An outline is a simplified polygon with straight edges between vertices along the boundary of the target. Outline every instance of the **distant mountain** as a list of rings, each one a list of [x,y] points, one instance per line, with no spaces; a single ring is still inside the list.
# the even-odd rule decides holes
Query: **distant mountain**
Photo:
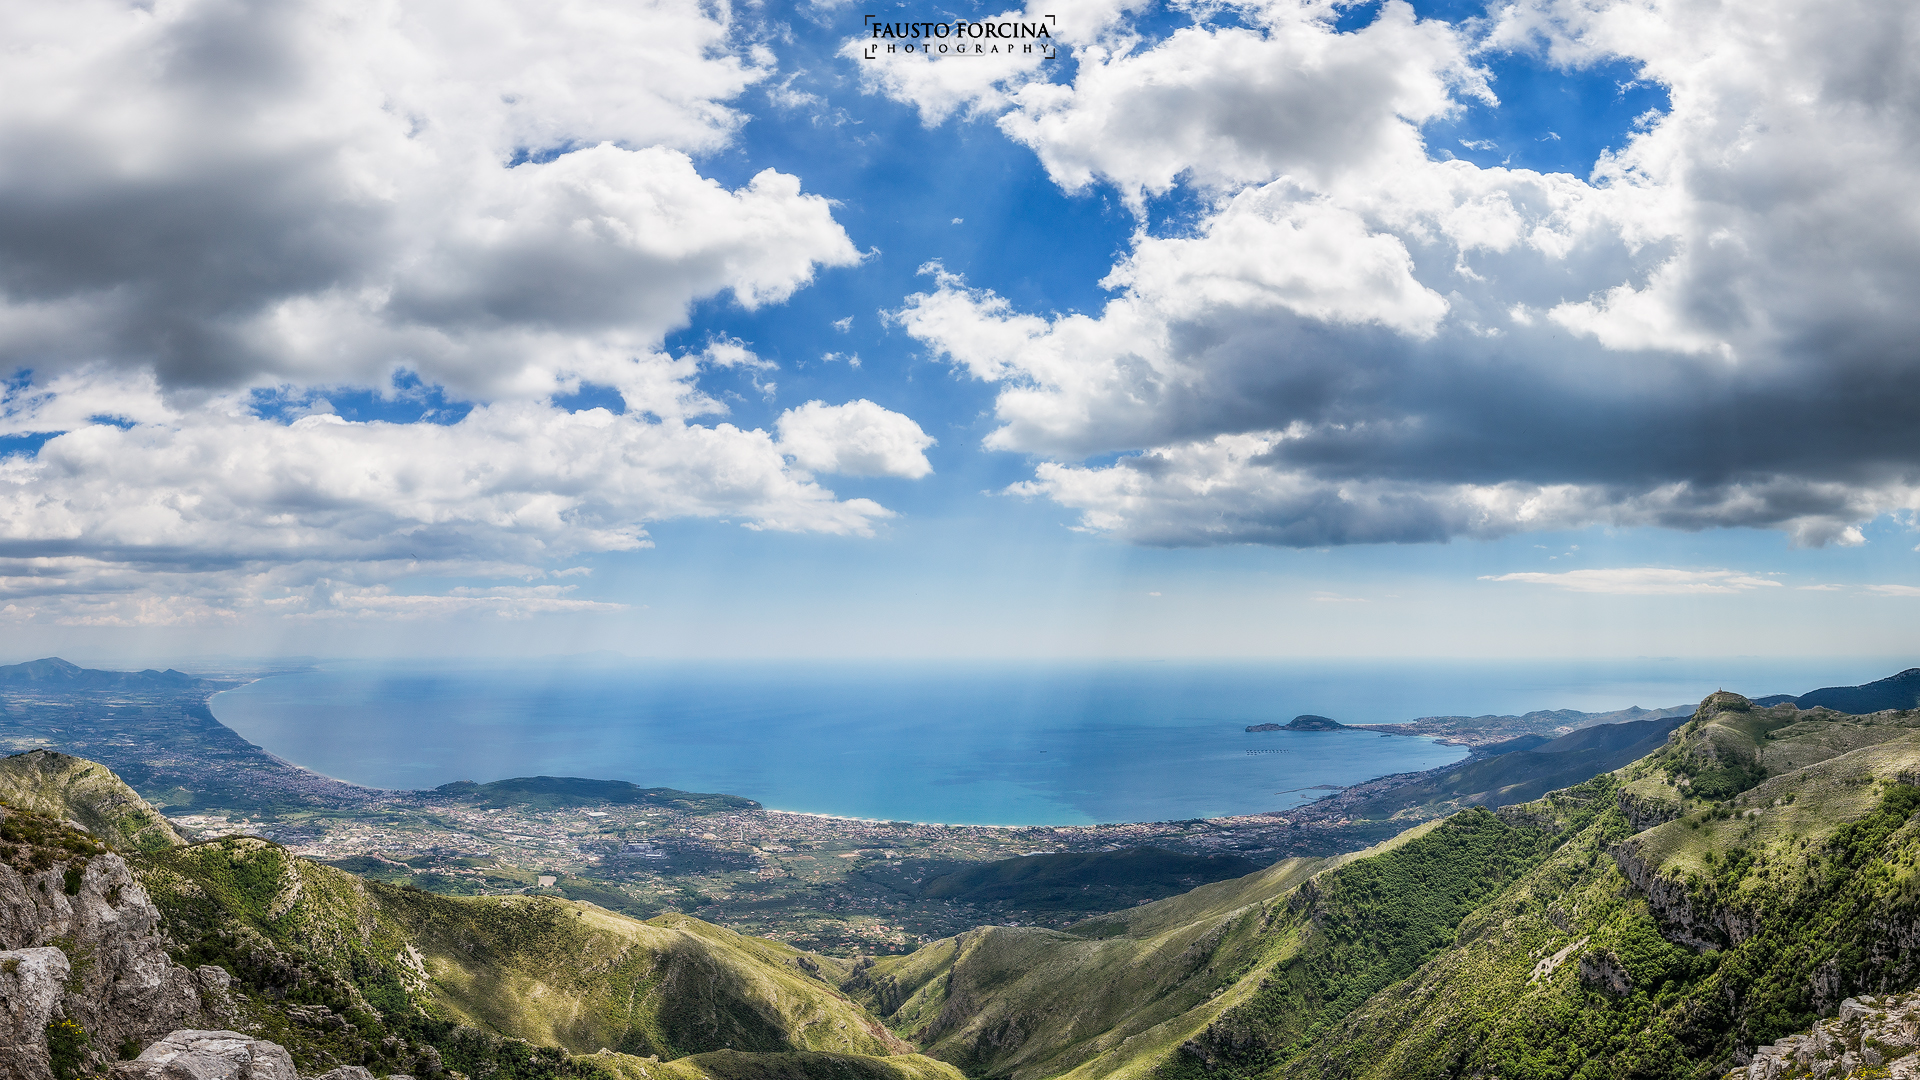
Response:
[[[1763,707],[1790,702],[1803,709],[1822,707],[1853,715],[1864,715],[1886,710],[1902,710],[1920,707],[1920,667],[1907,669],[1892,676],[1862,685],[1820,688],[1799,696],[1777,695],[1756,699],[1755,704]]]
[[[1404,808],[1427,805],[1445,808],[1477,804],[1496,807],[1538,799],[1548,791],[1571,786],[1619,768],[1662,748],[1670,733],[1686,722],[1687,717],[1665,717],[1582,728],[1557,738],[1528,735],[1483,748],[1456,767],[1433,770],[1417,781],[1396,786],[1376,798],[1356,804],[1352,812],[1369,817],[1386,817]]]
[[[190,689],[204,681],[173,669],[163,671],[148,669],[138,672],[123,672],[84,668],[54,656],[15,665],[0,666],[0,687],[13,688],[44,687],[50,689]]]

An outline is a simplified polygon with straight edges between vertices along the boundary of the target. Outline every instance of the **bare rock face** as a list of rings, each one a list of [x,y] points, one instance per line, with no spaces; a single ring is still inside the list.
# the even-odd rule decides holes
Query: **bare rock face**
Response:
[[[112,1069],[113,1080],[298,1080],[290,1054],[277,1043],[260,1040],[232,1031],[177,1030],[146,1049],[133,1061],[116,1063]]]
[[[1633,983],[1630,977],[1616,955],[1610,950],[1595,950],[1581,955],[1578,972],[1580,980],[1583,984],[1615,996],[1623,996],[1631,991]]]
[[[0,1076],[29,1080],[51,1080],[46,1028],[61,1000],[71,969],[66,954],[55,948],[36,948],[0,951]]]
[[[1729,1080],[1787,1080],[1794,1077],[1850,1077],[1865,1069],[1880,1070],[1874,1074],[1897,1080],[1920,1080],[1920,991],[1906,994],[1849,998],[1840,1003],[1836,1018],[1818,1021],[1808,1033],[1789,1036],[1772,1045],[1756,1048],[1747,1067],[1727,1073]]]
[[[193,973],[171,961],[159,927],[159,912],[118,855],[107,853],[56,862],[48,869],[23,874],[11,865],[0,864],[0,947],[32,949],[58,943],[70,956],[84,956],[87,962],[75,966],[80,986],[65,995],[58,1013],[82,1025],[96,1047],[116,1048],[131,1040],[143,1046],[173,1030],[200,1023],[204,1011]]]

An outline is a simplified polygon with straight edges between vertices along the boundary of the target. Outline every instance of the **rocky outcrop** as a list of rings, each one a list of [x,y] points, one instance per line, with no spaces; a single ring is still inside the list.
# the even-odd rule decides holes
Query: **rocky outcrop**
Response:
[[[1581,955],[1578,971],[1579,980],[1582,984],[1614,996],[1624,996],[1632,990],[1633,982],[1620,960],[1611,950],[1599,949]]]
[[[150,1046],[134,1060],[116,1063],[112,1068],[112,1080],[298,1080],[293,1062],[286,1049],[275,1043],[224,1030],[177,1030]]]
[[[46,1026],[50,1020],[72,1022],[84,1035],[79,1052],[90,1071],[102,1069],[124,1048],[144,1047],[177,1029],[201,1027],[231,1011],[224,970],[203,968],[198,974],[172,962],[159,927],[160,913],[120,857],[70,825],[16,808],[0,814],[0,950],[1,986],[10,995],[6,1008],[13,1014],[4,1052],[34,1065],[18,1064],[10,1075],[47,1076]]]
[[[1920,1080],[1920,993],[1844,999],[1835,1018],[1818,1022],[1808,1033],[1794,1035],[1757,1049],[1748,1065],[1727,1074],[1728,1080],[1783,1080],[1788,1077],[1837,1078],[1866,1074],[1898,1080]]]
[[[55,945],[74,962],[73,986],[63,997],[59,1014],[82,1025],[97,1046],[119,1047],[130,1040],[145,1045],[175,1029],[194,1025],[203,1015],[201,996],[192,972],[169,959],[165,940],[158,931],[159,913],[118,856],[106,853],[22,876],[13,866],[0,865],[0,945],[22,950]]]
[[[1675,943],[1698,949],[1720,949],[1727,945],[1727,931],[1710,913],[1695,910],[1685,881],[1663,875],[1644,858],[1632,841],[1617,846],[1613,852],[1616,863],[1629,882],[1644,895],[1664,937]]]
[[[47,1027],[60,1003],[71,969],[66,954],[55,948],[36,948],[0,951],[0,1076],[25,1080],[52,1080],[48,1058]]]
[[[1658,779],[1648,778],[1621,787],[1616,796],[1617,806],[1637,833],[1681,817],[1683,807],[1678,790]]]

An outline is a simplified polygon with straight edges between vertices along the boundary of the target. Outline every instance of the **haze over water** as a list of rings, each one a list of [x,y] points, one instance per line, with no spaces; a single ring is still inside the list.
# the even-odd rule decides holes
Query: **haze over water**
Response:
[[[1884,662],[1646,661],[1604,663],[1474,663],[1450,662],[914,664],[716,663],[533,666],[343,663],[271,678],[216,696],[212,710],[223,723],[276,754],[330,776],[371,786],[408,789],[539,774],[590,777],[750,797],[773,809],[871,818],[982,824],[1068,824],[1185,819],[1286,809],[1374,776],[1431,768],[1459,759],[1466,751],[1421,739],[1356,732],[1245,733],[1244,727],[1314,712],[1347,723],[1399,722],[1425,715],[1516,713],[1551,707],[1603,712],[1636,704],[1650,709],[1691,702],[1722,686],[1757,695],[1871,680],[1893,672]]]

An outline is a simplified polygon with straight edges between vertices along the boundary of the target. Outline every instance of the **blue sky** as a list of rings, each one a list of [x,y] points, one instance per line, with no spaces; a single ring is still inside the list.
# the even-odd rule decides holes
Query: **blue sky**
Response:
[[[1920,598],[1914,317],[1899,300],[1920,283],[1920,230],[1906,210],[1912,59],[1866,46],[1900,21],[1891,3],[1836,9],[1833,34],[1796,34],[1807,5],[1289,3],[973,5],[483,3],[233,5],[183,0],[144,12],[101,1],[35,11],[32,52],[5,77],[63,92],[0,108],[0,353],[5,353],[0,626],[9,656],[404,655],[891,656],[1909,656]],[[903,20],[1056,19],[1059,61],[859,59],[864,15]]]

